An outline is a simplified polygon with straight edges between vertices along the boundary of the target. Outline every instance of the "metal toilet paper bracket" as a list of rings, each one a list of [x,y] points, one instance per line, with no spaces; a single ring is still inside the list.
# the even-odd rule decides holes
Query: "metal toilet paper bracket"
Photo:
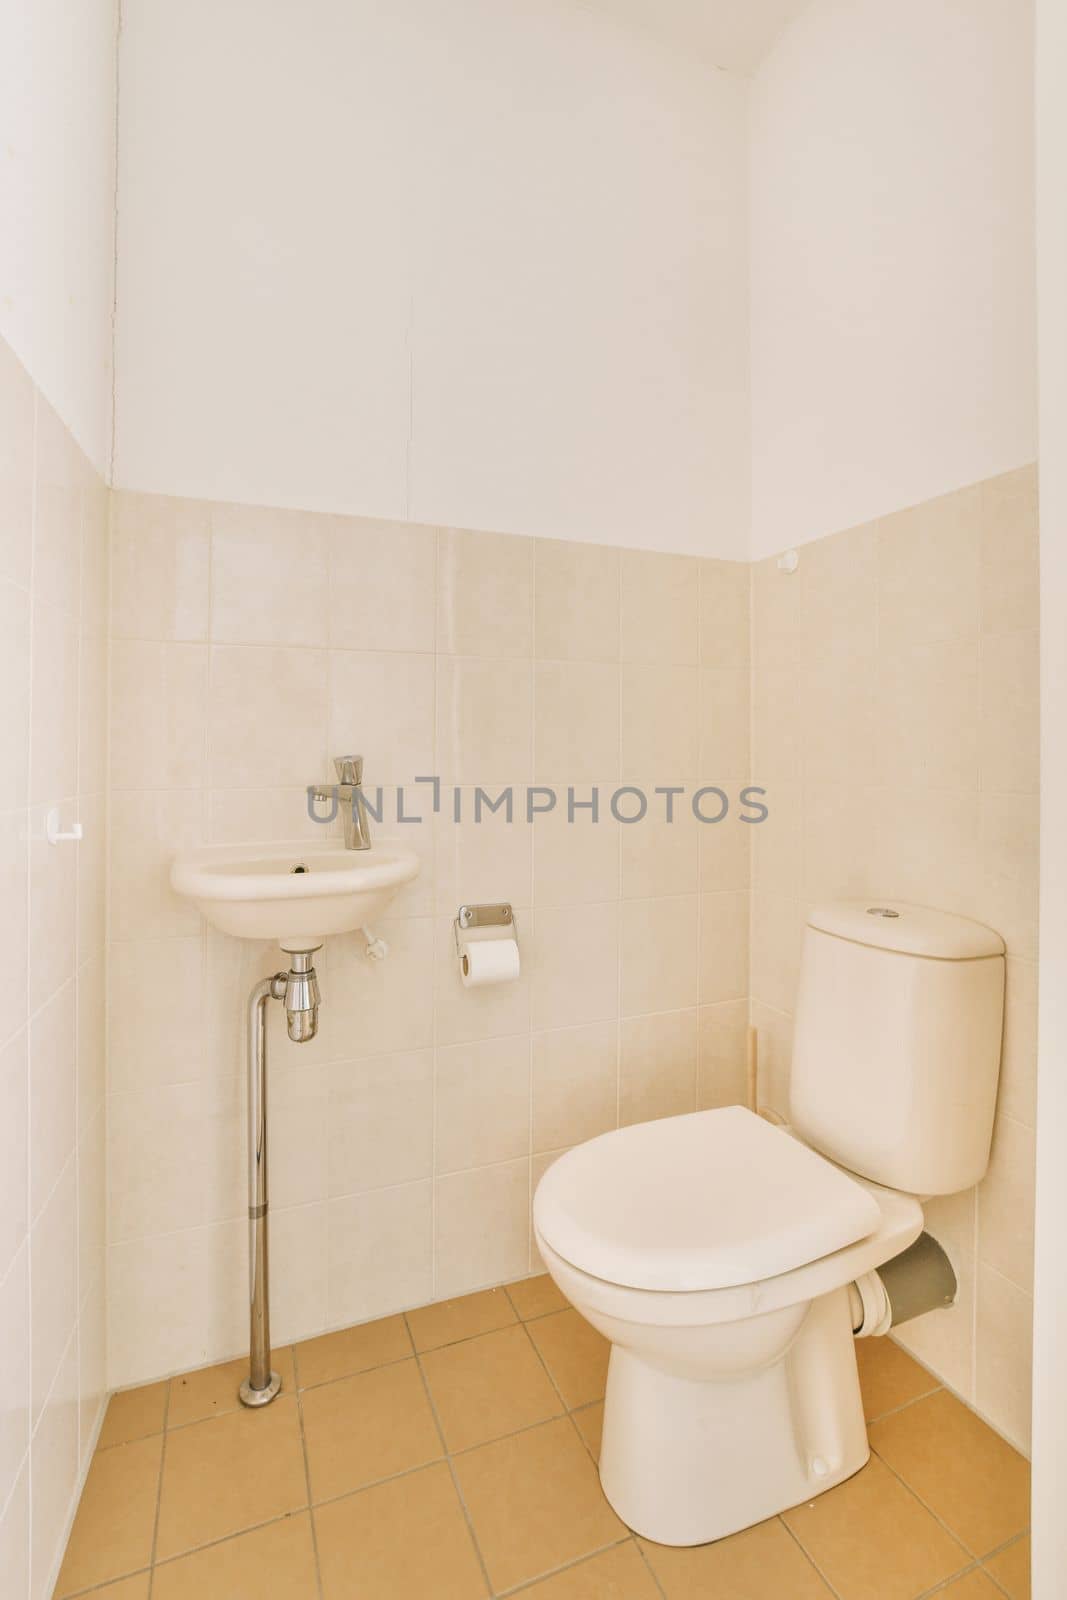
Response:
[[[461,905],[454,920],[453,929],[456,953],[461,962],[465,959],[460,948],[460,933],[482,927],[507,927],[516,944],[518,943],[514,912],[510,902],[474,905]]]

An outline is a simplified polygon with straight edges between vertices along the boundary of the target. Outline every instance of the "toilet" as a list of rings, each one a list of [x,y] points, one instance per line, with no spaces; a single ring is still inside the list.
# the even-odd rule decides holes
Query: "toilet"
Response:
[[[893,1313],[877,1271],[909,1249],[923,1231],[922,1199],[969,1189],[986,1171],[995,1110],[1003,1018],[1004,944],[995,932],[973,921],[912,904],[845,901],[817,907],[805,927],[796,1015],[789,1126],[777,1126],[738,1105],[626,1127],[570,1150],[545,1173],[534,1196],[534,1235],[547,1269],[568,1300],[611,1342],[600,1463],[603,1492],[626,1525],[655,1542],[687,1546],[721,1538],[811,1498],[858,1472],[870,1456],[853,1343],[858,1318],[884,1332]]]

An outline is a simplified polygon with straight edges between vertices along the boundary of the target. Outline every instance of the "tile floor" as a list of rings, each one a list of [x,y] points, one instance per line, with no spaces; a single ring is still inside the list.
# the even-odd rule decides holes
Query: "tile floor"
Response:
[[[285,1391],[265,1412],[243,1411],[235,1394],[244,1363],[230,1363],[116,1395],[110,1403],[55,1595],[117,1600],[477,1600],[520,1592],[539,1600],[908,1600],[935,1594],[953,1600],[1029,1600],[1028,1469],[1026,1461],[888,1339],[862,1341],[857,1348],[874,1454],[862,1473],[816,1500],[717,1544],[679,1551],[632,1537],[603,1499],[595,1469],[607,1359],[605,1342],[563,1301],[549,1280],[541,1277],[353,1328],[275,1352]]]

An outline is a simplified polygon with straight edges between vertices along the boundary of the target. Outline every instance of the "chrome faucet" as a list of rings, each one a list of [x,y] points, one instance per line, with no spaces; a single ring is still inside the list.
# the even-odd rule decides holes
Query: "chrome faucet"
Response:
[[[318,802],[334,802],[340,809],[343,818],[345,848],[351,850],[363,850],[371,848],[370,831],[362,793],[363,757],[358,755],[336,757],[334,762],[338,783],[331,789],[315,790],[314,799]]]

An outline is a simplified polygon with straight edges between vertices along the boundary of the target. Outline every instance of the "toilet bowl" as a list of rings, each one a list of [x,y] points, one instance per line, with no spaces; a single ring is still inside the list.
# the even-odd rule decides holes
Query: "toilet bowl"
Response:
[[[602,1137],[563,1156],[544,1177],[535,1196],[535,1236],[547,1269],[567,1298],[611,1343],[600,1466],[604,1493],[627,1526],[660,1543],[690,1545],[720,1538],[809,1498],[858,1471],[869,1455],[855,1359],[848,1284],[907,1248],[923,1229],[918,1200],[851,1177],[789,1135],[738,1106],[634,1126]]]

